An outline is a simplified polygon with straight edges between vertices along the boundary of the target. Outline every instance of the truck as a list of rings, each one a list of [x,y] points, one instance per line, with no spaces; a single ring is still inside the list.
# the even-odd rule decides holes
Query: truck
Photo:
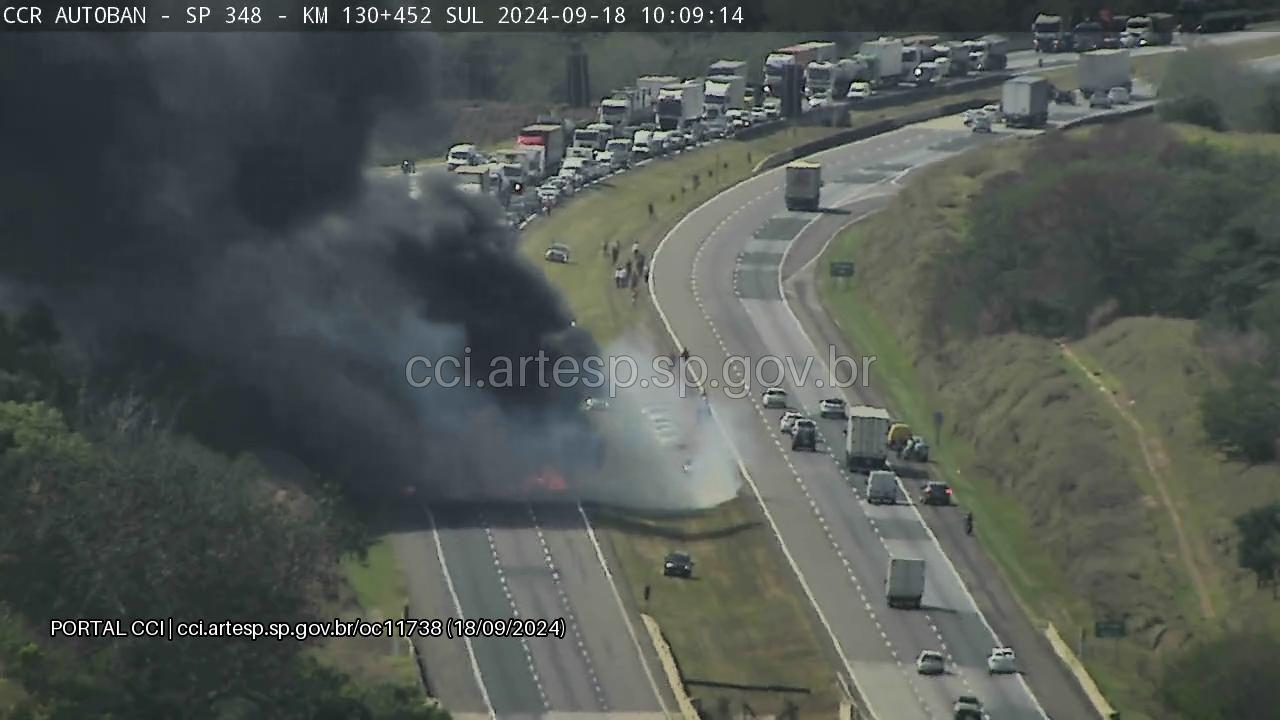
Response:
[[[667,75],[652,75],[639,77],[636,82],[636,86],[642,90],[646,95],[651,108],[656,109],[657,102],[660,92],[663,87],[680,83],[681,79],[679,77]]]
[[[968,42],[971,68],[983,72],[1002,70],[1007,67],[1007,61],[1009,42],[1007,38],[997,35],[986,35],[980,38]]]
[[[810,98],[831,100],[845,98],[851,85],[865,64],[857,58],[845,58],[832,62],[812,62],[805,68],[805,92]]]
[[[620,169],[628,167],[631,163],[631,157],[633,140],[625,138],[616,138],[609,141],[606,146],[606,152],[611,153],[610,158],[610,163],[613,168]]]
[[[482,161],[482,157],[477,148],[474,144],[466,143],[452,146],[446,155],[446,164],[447,170],[452,171],[464,166],[477,165]]]
[[[1060,15],[1038,14],[1033,22],[1031,30],[1033,39],[1034,48],[1037,53],[1051,53],[1070,52],[1072,48],[1072,37],[1065,22]]]
[[[902,75],[903,82],[914,82],[916,69],[923,61],[921,49],[919,46],[908,46],[904,45],[901,53]]]
[[[492,176],[492,168],[488,165],[469,165],[459,167],[452,172],[462,192],[473,194],[486,194],[494,192],[496,188]]]
[[[729,109],[739,109],[743,107],[746,89],[746,77],[742,75],[725,76],[719,75],[713,75],[706,78],[704,89],[704,107],[713,105],[718,107],[721,115]]]
[[[1131,39],[1127,46],[1137,45],[1141,46],[1168,45],[1173,43],[1173,33],[1177,25],[1177,19],[1169,13],[1151,13],[1145,16],[1131,17],[1127,22],[1125,32]]]
[[[784,193],[785,205],[788,210],[802,210],[815,211],[819,209],[821,188],[821,164],[805,161],[794,161],[785,167],[785,189]]]
[[[785,68],[790,65],[797,65],[803,70],[809,63],[823,61],[830,62],[836,58],[836,44],[829,42],[807,42],[778,49],[770,53],[765,60],[763,74],[763,81],[766,93],[776,95],[780,93],[781,84]]]
[[[885,469],[888,452],[888,433],[891,422],[890,414],[884,409],[865,405],[850,407],[845,432],[846,437],[845,460],[846,468],[851,471]]]
[[[534,185],[542,179],[541,168],[541,148],[521,148],[501,151],[496,155],[496,161],[504,180],[509,187]]]
[[[1076,52],[1086,52],[1103,48],[1104,46],[1105,29],[1101,22],[1094,21],[1084,21],[1074,26],[1073,33],[1073,47]]]
[[[542,123],[528,126],[521,129],[516,140],[516,147],[542,147],[543,151],[544,174],[551,175],[557,173],[564,157],[566,145],[565,128],[559,124]]]
[[[623,127],[653,120],[654,103],[647,88],[635,87],[629,87],[613,91],[608,97],[601,100],[598,111],[598,122],[608,124],[617,130]]]
[[[653,145],[653,132],[648,130],[639,130],[634,133],[631,148],[633,161],[637,162],[654,157],[657,154]]]
[[[691,123],[701,118],[703,111],[704,83],[697,80],[690,80],[666,86],[659,91],[657,106],[657,124],[660,130],[682,130]]]
[[[709,65],[706,72],[707,78],[721,76],[726,77],[739,76],[746,78],[748,75],[747,62],[738,60],[717,60]]]
[[[606,125],[603,131],[594,124],[583,128],[575,129],[573,136],[573,147],[587,148],[594,152],[603,148],[611,136],[611,126]]]
[[[885,588],[887,604],[892,608],[904,608],[917,609],[921,607],[925,584],[925,560],[916,558],[890,557]]]
[[[945,59],[949,61],[947,65],[947,74],[951,76],[965,76],[969,70],[970,61],[968,48],[962,43],[956,42],[948,42],[934,45],[933,48],[939,59]]]
[[[916,66],[913,72],[913,82],[916,87],[926,87],[932,85],[939,78],[939,66],[936,62],[929,61],[923,62]]]
[[[1007,125],[1011,127],[1041,127],[1047,122],[1052,90],[1047,79],[1029,74],[1010,79],[1003,84],[1001,96],[1001,111]]]
[[[1112,87],[1124,87],[1127,91],[1132,89],[1129,51],[1125,49],[1104,49],[1081,54],[1076,69],[1081,90],[1087,98],[1096,92],[1107,93]]]
[[[894,473],[886,470],[873,470],[868,475],[866,486],[866,499],[869,504],[886,504],[893,505],[897,503],[898,491],[899,486],[898,479]]]
[[[901,40],[885,38],[863,42],[860,48],[860,54],[872,59],[870,65],[873,69],[874,79],[868,80],[875,87],[893,87],[899,82],[903,75],[902,53],[903,47]]]

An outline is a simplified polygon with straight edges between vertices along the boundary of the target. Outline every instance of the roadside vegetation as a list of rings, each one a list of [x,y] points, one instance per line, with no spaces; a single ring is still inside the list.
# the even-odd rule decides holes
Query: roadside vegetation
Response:
[[[124,622],[180,615],[176,620],[294,622],[320,620],[342,611],[350,595],[340,575],[340,558],[363,550],[363,535],[330,489],[312,479],[287,477],[252,458],[223,455],[175,432],[151,404],[132,394],[95,395],[83,378],[61,374],[54,352],[59,336],[45,312],[34,309],[15,316],[0,316],[0,678],[0,716],[16,718],[90,717],[279,718],[363,717],[378,720],[428,720],[447,716],[429,708],[412,676],[359,682],[314,651],[317,641],[205,637],[187,641],[132,637],[51,638],[51,619],[116,618]]]
[[[1275,600],[1280,566],[1280,467],[1274,458],[1280,431],[1279,301],[1280,159],[1272,151],[1276,137],[1233,134],[1143,120],[1003,144],[944,163],[910,184],[886,212],[847,229],[829,247],[827,260],[856,260],[861,281],[845,287],[822,280],[823,299],[858,351],[880,356],[878,379],[898,414],[927,428],[934,409],[946,418],[936,458],[976,517],[978,534],[1034,617],[1054,623],[1067,639],[1088,633],[1083,659],[1125,717],[1262,717],[1275,705],[1273,681],[1258,659],[1280,641],[1280,604]],[[1093,621],[1124,618],[1128,636],[1119,641],[1092,639]],[[1224,81],[1218,76],[1210,88],[1187,79],[1185,97],[1212,97]],[[1167,79],[1184,77],[1171,65]]]

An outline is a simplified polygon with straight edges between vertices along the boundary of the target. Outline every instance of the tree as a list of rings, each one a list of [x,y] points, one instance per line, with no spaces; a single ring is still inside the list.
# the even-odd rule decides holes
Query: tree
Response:
[[[1253,571],[1259,583],[1275,581],[1280,569],[1280,501],[1253,509],[1236,517],[1234,523],[1239,534],[1237,549],[1238,566]]]
[[[1277,439],[1280,435],[1280,391],[1265,370],[1251,365],[1242,364],[1228,370],[1228,381],[1226,385],[1206,390],[1199,401],[1204,429],[1211,442],[1227,452],[1252,462],[1266,462],[1275,458]]]
[[[1234,632],[1196,646],[1174,658],[1163,674],[1160,689],[1166,704],[1186,720],[1239,720],[1245,718],[1272,717],[1280,701],[1280,683],[1275,683],[1274,658],[1280,655],[1280,640],[1259,630],[1260,625],[1250,624],[1250,630]]]

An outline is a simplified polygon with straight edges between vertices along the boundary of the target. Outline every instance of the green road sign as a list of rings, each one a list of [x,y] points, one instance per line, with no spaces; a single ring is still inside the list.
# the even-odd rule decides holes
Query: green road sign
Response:
[[[1124,620],[1107,620],[1095,622],[1095,636],[1098,638],[1114,638],[1123,637],[1127,634]]]
[[[853,277],[855,266],[853,262],[841,261],[830,263],[830,277]]]

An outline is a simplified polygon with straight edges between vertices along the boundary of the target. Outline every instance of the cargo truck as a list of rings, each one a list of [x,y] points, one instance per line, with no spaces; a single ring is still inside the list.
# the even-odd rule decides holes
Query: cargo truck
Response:
[[[801,210],[814,211],[819,210],[821,186],[821,164],[804,161],[796,161],[787,165],[785,171],[785,190],[784,195],[785,205],[788,210]]]
[[[1025,75],[1008,80],[1003,84],[1001,98],[1001,111],[1007,126],[1028,128],[1041,127],[1047,122],[1051,92],[1049,81],[1041,77]]]
[[[970,49],[970,64],[973,69],[986,72],[1006,69],[1009,44],[1008,38],[997,35],[987,35],[967,43]]]
[[[654,103],[647,88],[627,87],[616,91],[601,101],[598,112],[598,121],[609,125],[615,128],[615,135],[621,127],[654,121]]]
[[[968,48],[963,43],[955,42],[936,44],[933,48],[939,59],[945,59],[949,61],[947,65],[947,75],[952,76],[965,76],[969,70],[970,61]]]
[[[730,77],[735,76],[739,76],[746,78],[748,74],[747,64],[745,61],[733,60],[717,60],[710,65],[707,69],[706,75],[708,78],[716,76]]]
[[[831,62],[815,62],[808,65],[805,70],[805,92],[810,98],[827,100],[844,98],[856,76],[864,69],[864,63],[856,58],[846,58]]]
[[[610,138],[611,132],[611,128],[602,132],[595,124],[575,130],[573,134],[573,147],[590,149],[592,151],[601,150]]]
[[[634,133],[631,148],[633,161],[637,162],[657,156],[656,149],[653,145],[653,132],[648,130],[639,130]]]
[[[1032,32],[1034,48],[1037,53],[1053,53],[1068,52],[1072,50],[1072,36],[1068,30],[1068,26],[1061,16],[1056,15],[1040,14],[1034,20],[1031,28]]]
[[[782,80],[787,66],[796,65],[803,71],[809,63],[822,61],[829,62],[836,59],[836,44],[829,42],[808,42],[786,47],[774,51],[767,56],[764,64],[763,79],[765,93],[776,95],[780,92]]]
[[[846,440],[846,466],[849,471],[885,469],[888,452],[887,440],[891,419],[887,411],[881,408],[866,406],[853,406],[849,411],[845,430]]]
[[[1151,13],[1145,16],[1131,17],[1126,25],[1126,32],[1132,39],[1129,45],[1150,46],[1172,44],[1174,30],[1177,24],[1176,18],[1168,13]]]
[[[681,78],[675,76],[665,75],[653,75],[649,76],[643,76],[637,79],[636,86],[644,91],[648,100],[650,107],[656,109],[657,99],[662,88],[671,85],[677,84],[681,82]]]
[[[1073,47],[1076,52],[1086,52],[1103,48],[1103,43],[1105,32],[1103,25],[1099,22],[1093,21],[1086,21],[1078,24],[1074,27],[1072,36]]]
[[[874,87],[893,87],[902,79],[903,75],[902,53],[903,47],[901,40],[886,38],[864,42],[860,48],[860,54],[873,58],[872,62],[874,78],[869,80]]]
[[[713,75],[706,78],[704,89],[704,106],[716,105],[722,114],[729,109],[739,109],[743,107],[746,89],[746,76],[739,75],[729,76]]]
[[[890,557],[885,588],[887,604],[892,608],[902,608],[917,609],[921,607],[925,583],[925,563],[924,559]]]
[[[1080,89],[1087,98],[1096,92],[1107,93],[1112,87],[1124,87],[1127,91],[1132,89],[1129,51],[1125,49],[1105,49],[1081,54],[1076,67]]]
[[[882,470],[874,470],[869,473],[866,485],[866,499],[869,504],[886,504],[893,505],[897,503],[898,491],[899,486],[898,479],[893,472]]]
[[[690,80],[666,86],[659,91],[657,109],[657,124],[659,129],[668,131],[681,130],[701,118],[703,109],[704,83],[697,80]]]
[[[521,130],[517,137],[516,144],[517,149],[523,146],[542,147],[543,151],[544,172],[548,175],[555,174],[559,169],[565,154],[566,143],[565,130],[563,125],[544,123],[527,126]]]

